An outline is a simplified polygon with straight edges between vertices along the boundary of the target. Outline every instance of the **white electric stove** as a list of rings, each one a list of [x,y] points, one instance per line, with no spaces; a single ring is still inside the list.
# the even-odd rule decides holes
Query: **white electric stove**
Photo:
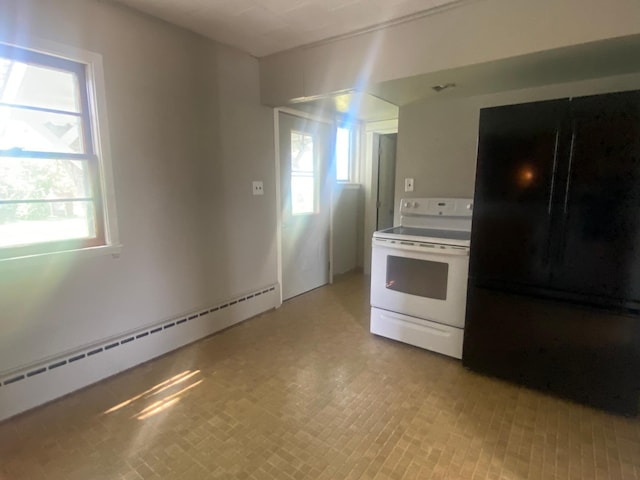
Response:
[[[371,308],[371,332],[386,337],[457,358],[462,358],[462,348],[465,316],[472,210],[472,200],[467,198],[413,198],[402,200],[400,206],[400,226],[374,233],[372,243]]]

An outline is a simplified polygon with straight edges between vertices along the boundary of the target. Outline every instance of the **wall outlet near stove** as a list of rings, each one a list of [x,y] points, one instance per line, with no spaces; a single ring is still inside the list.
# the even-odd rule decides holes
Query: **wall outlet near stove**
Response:
[[[264,194],[264,190],[263,183],[262,181],[253,181],[252,184],[253,191],[253,195],[262,195]]]
[[[412,178],[405,178],[405,192],[413,192],[414,190],[414,179]]]

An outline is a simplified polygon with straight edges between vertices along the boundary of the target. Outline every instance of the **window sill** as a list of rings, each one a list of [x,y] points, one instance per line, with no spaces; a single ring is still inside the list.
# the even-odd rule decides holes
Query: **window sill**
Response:
[[[123,248],[122,244],[116,244],[112,245],[107,245],[77,249],[52,252],[45,252],[36,254],[0,259],[0,264],[13,262],[34,261],[34,262],[48,260],[62,260],[71,259],[88,258],[111,255],[114,258],[118,258]]]

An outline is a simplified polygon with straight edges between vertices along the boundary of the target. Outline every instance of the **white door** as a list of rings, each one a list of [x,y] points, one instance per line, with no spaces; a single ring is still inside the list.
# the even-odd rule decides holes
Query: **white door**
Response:
[[[279,118],[282,230],[282,294],[284,300],[329,283],[329,260],[330,195],[332,184],[328,176],[329,153],[332,142],[330,125],[286,114],[280,113]]]

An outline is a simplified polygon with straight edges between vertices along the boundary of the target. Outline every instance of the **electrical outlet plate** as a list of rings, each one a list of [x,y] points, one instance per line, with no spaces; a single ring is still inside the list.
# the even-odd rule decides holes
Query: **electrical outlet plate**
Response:
[[[412,178],[405,178],[405,192],[410,192],[414,191],[414,179]]]
[[[262,195],[264,194],[264,190],[263,183],[262,181],[253,181],[252,184],[253,191],[253,195]]]

